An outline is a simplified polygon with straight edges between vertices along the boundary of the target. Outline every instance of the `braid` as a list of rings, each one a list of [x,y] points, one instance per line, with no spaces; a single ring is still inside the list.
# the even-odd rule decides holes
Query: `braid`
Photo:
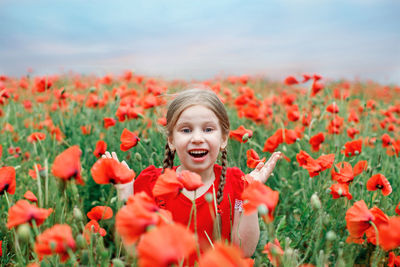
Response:
[[[226,180],[226,176],[227,164],[227,153],[226,149],[223,149],[221,153],[221,163],[222,169],[221,171],[220,182],[217,194],[217,203],[218,205],[222,202],[223,198],[223,192]]]
[[[164,172],[166,168],[172,168],[173,166],[174,159],[175,155],[175,151],[170,149],[170,148],[167,141],[167,143],[165,147],[165,151],[163,163],[163,168],[162,172]]]

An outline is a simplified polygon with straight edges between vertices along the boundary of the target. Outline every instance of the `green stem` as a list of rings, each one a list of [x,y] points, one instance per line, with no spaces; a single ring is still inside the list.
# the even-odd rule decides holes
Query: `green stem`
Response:
[[[34,167],[37,178],[36,177],[37,182],[38,192],[38,197],[39,207],[43,207],[42,191],[41,184],[41,179],[39,171],[36,163],[34,163]]]

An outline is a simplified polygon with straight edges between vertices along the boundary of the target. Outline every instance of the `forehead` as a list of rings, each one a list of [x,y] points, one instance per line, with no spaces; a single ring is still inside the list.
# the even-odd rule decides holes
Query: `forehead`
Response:
[[[176,124],[185,123],[195,123],[199,122],[200,123],[213,122],[218,124],[219,120],[215,113],[210,109],[209,108],[202,105],[195,105],[187,108],[181,113],[178,119]]]

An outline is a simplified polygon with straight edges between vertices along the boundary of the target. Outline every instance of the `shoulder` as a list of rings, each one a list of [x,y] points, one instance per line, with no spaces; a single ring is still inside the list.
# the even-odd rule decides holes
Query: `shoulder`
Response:
[[[144,190],[150,193],[157,179],[161,174],[162,170],[161,168],[156,168],[153,164],[145,169],[139,174],[135,180],[134,185],[134,192],[136,193]]]

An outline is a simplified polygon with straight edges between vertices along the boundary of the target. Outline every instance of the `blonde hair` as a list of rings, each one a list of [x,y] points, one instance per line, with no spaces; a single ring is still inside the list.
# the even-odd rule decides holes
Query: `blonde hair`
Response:
[[[225,138],[228,138],[230,127],[229,118],[224,105],[216,94],[211,90],[196,88],[181,91],[169,105],[166,117],[167,122],[166,127],[166,132],[168,137],[171,135],[178,119],[183,111],[188,108],[195,105],[201,105],[211,109],[217,117],[219,121],[222,133]],[[217,203],[220,204],[223,198],[223,191],[225,184],[225,180],[227,165],[227,153],[225,148],[221,152],[221,164],[222,168],[219,187],[217,193]],[[175,151],[171,150],[167,142],[165,148],[165,152],[163,164],[163,171],[167,168],[172,168],[175,155]]]

